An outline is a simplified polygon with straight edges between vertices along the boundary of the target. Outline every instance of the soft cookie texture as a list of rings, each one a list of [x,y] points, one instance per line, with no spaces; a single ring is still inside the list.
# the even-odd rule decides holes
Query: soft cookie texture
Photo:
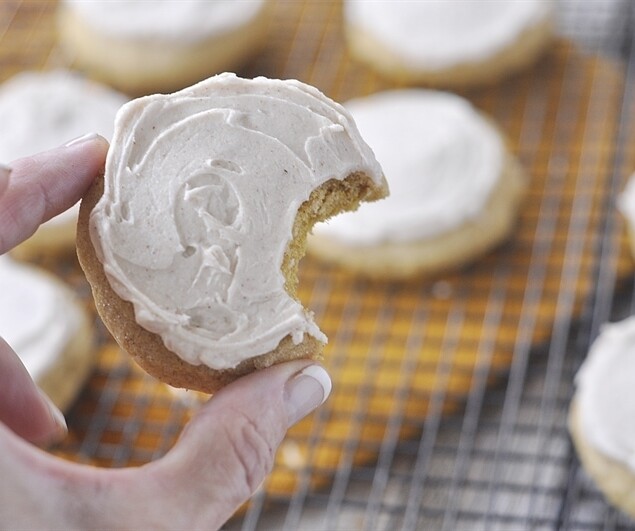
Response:
[[[449,93],[422,89],[406,89],[383,92],[346,103],[363,136],[374,151],[390,182],[391,194],[387,200],[364,205],[354,214],[345,213],[316,226],[308,241],[308,251],[320,258],[372,277],[395,279],[434,274],[461,266],[475,259],[507,238],[514,226],[527,180],[518,162],[508,151],[497,127],[463,98]]]
[[[488,0],[476,2],[457,0],[428,0],[420,2],[386,0],[367,2],[348,0],[344,4],[345,33],[351,55],[366,63],[385,76],[407,82],[420,83],[441,87],[480,85],[492,83],[531,64],[547,47],[553,36],[553,10],[550,0],[530,0],[506,2]]]
[[[101,0],[93,1],[61,0],[58,10],[58,31],[60,44],[75,67],[82,69],[95,78],[130,94],[139,95],[180,89],[216,73],[237,68],[260,49],[265,41],[270,13],[270,0],[229,0],[147,1],[127,0],[114,2]]]
[[[56,70],[45,72],[23,72],[10,79],[0,86],[0,163],[7,164],[16,159],[54,148],[89,132],[97,132],[107,139],[112,136],[115,114],[128,98],[118,92],[66,70]],[[65,253],[74,253],[76,227],[79,204],[42,225],[35,234],[12,251],[12,256],[23,259],[30,259],[45,256],[57,257]]]
[[[94,364],[93,335],[91,323],[86,312],[70,289],[50,274],[34,267],[16,262],[3,255],[0,259],[0,335],[8,342],[18,355],[33,379],[61,410],[66,410],[72,403],[81,389]]]
[[[274,363],[295,358],[319,358],[326,338],[295,297],[298,263],[305,251],[306,235],[314,223],[344,209],[355,209],[360,201],[379,199],[388,193],[381,169],[346,110],[313,88],[294,80],[244,79],[223,73],[175,94],[143,97],[124,106],[118,116],[103,180],[98,178],[82,202],[78,227],[78,256],[93,290],[97,308],[116,340],[147,371],[172,386],[211,392],[243,374]]]
[[[635,518],[635,404],[632,391],[635,384],[635,316],[619,322],[605,325],[596,339],[576,377],[576,390],[570,407],[569,427],[575,447],[584,468],[612,504],[631,516]]]

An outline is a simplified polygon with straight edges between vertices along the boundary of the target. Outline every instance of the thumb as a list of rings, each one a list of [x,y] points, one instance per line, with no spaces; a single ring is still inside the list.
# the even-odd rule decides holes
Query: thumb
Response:
[[[227,386],[211,398],[186,427],[175,447],[162,459],[147,468],[155,476],[149,484],[166,489],[172,497],[184,495],[183,508],[187,507],[190,519],[196,514],[197,522],[187,522],[207,528],[220,525],[255,492],[273,466],[275,452],[288,428],[324,402],[331,391],[331,381],[325,369],[313,362],[302,360],[277,365],[246,376]]]

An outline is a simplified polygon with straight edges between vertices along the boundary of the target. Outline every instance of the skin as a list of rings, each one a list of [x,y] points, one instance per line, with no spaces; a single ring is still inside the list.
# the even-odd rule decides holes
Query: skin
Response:
[[[328,386],[319,383],[329,377],[322,368],[309,361],[295,361],[278,365],[246,376],[223,388],[201,408],[186,427],[175,445],[164,457],[141,467],[111,470],[76,464],[55,457],[40,448],[65,436],[66,428],[62,415],[39,390],[10,346],[0,339],[0,509],[0,528],[47,529],[125,528],[130,529],[217,529],[255,492],[273,466],[274,455],[288,428],[322,403],[328,394]],[[103,138],[92,135],[53,150],[13,162],[9,168],[0,167],[0,253],[6,252],[32,234],[40,224],[74,204],[80,198],[103,167],[108,145]]]

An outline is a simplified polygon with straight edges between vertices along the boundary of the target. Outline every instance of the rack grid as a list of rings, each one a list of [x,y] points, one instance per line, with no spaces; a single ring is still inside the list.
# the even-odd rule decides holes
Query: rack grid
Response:
[[[607,505],[579,465],[568,436],[566,421],[575,373],[603,323],[634,313],[633,268],[614,201],[630,173],[635,171],[633,5],[630,1],[580,0],[557,3],[558,38],[545,57],[532,68],[492,87],[457,91],[495,119],[531,178],[516,230],[510,241],[474,264],[441,277],[400,282],[369,281],[308,257],[301,264],[299,295],[330,339],[325,362],[334,378],[334,394],[319,411],[292,429],[281,447],[273,473],[252,500],[226,525],[227,529],[505,529],[635,529],[635,524]],[[146,375],[118,350],[96,315],[85,280],[74,258],[39,264],[53,270],[75,288],[95,316],[98,365],[68,417],[70,436],[54,452],[68,459],[110,467],[138,465],[160,457],[169,449],[199,403],[196,395],[175,393]],[[340,101],[401,85],[380,77],[348,57],[342,31],[340,1],[277,0],[268,44],[239,75],[301,79]],[[24,69],[67,67],[55,43],[55,2],[10,0],[0,3],[0,81]]]

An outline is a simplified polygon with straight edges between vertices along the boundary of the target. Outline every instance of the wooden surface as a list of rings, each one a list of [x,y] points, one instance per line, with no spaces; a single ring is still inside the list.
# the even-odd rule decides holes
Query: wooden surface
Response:
[[[264,487],[272,495],[284,496],[302,489],[328,488],[343,470],[389,458],[397,440],[418,437],[423,430],[436,429],[445,414],[461,415],[466,397],[493,385],[505,385],[506,378],[530,362],[531,349],[549,340],[558,322],[575,320],[582,303],[589,296],[599,259],[598,246],[606,214],[615,215],[608,199],[623,86],[622,71],[608,60],[585,55],[570,43],[558,41],[535,67],[499,85],[461,93],[498,122],[531,178],[529,193],[521,209],[517,228],[510,242],[461,271],[431,280],[419,279],[398,283],[370,282],[308,258],[301,265],[299,295],[330,339],[325,360],[335,382],[332,397],[318,412],[294,427],[280,449],[275,469]],[[140,371],[116,347],[96,318],[96,329],[100,339],[97,368],[69,416],[70,437],[54,451],[70,459],[106,466],[136,465],[157,457],[168,450],[197,403],[198,396],[175,394]],[[333,2],[279,2],[271,28],[269,43],[240,74],[298,79],[313,84],[338,101],[396,86],[348,58],[342,36],[340,4]],[[0,81],[20,71],[65,66],[65,60],[55,46],[54,2],[0,2]],[[41,262],[68,281],[91,307],[90,295],[74,257],[66,260]],[[629,274],[632,266],[618,221],[613,235],[623,252],[603,259],[614,261],[620,276]],[[625,177],[635,161],[627,154],[620,169]]]

